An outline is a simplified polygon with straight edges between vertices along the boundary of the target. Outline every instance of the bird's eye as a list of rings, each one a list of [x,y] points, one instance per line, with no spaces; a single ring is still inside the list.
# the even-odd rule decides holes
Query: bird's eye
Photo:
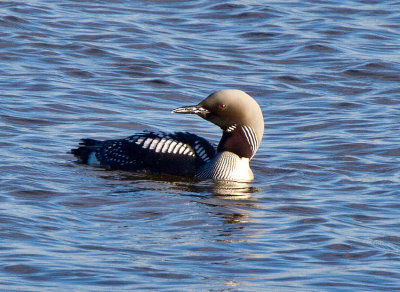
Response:
[[[227,106],[224,104],[220,104],[219,107],[221,109],[223,109]]]

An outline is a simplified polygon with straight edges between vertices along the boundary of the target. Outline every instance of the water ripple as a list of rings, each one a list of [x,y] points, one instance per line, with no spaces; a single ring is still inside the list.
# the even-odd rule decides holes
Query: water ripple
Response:
[[[0,248],[0,288],[4,290],[157,290],[232,290],[237,291],[286,290],[358,290],[369,291],[398,290],[400,275],[398,271],[400,238],[398,192],[400,184],[398,127],[399,121],[399,20],[396,3],[380,1],[318,1],[257,3],[249,1],[218,3],[205,0],[183,1],[68,1],[62,3],[5,1],[0,3],[0,85],[1,178],[0,183],[0,236],[4,242]],[[197,118],[170,115],[170,110],[179,106],[197,103],[214,90],[230,87],[243,89],[259,101],[265,117],[266,131],[262,144],[251,164],[256,178],[253,183],[241,185],[223,184],[109,171],[76,165],[68,151],[83,137],[106,138],[122,137],[143,130],[193,131],[217,144],[219,137],[218,129]]]

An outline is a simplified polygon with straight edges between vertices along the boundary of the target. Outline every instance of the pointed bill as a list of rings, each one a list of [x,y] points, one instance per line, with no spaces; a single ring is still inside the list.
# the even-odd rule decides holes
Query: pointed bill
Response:
[[[209,113],[209,111],[201,106],[202,105],[196,105],[192,106],[187,106],[178,108],[173,110],[172,113],[176,113],[191,114],[205,114]]]

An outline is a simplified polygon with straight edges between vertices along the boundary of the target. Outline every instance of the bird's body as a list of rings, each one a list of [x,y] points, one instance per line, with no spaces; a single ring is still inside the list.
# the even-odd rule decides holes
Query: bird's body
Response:
[[[264,131],[264,124],[261,110],[254,99],[242,91],[238,90],[222,90],[212,94],[196,106],[182,107],[172,112],[196,114],[220,126],[223,131],[223,135],[219,144],[216,149],[206,140],[194,134],[179,132],[174,133],[156,132],[144,132],[122,139],[101,141],[90,139],[83,139],[79,147],[71,151],[82,163],[114,169],[161,174],[169,174],[190,177],[202,180],[206,179],[223,180],[248,181],[253,179],[253,174],[249,166],[249,162],[257,150]]]
[[[209,162],[216,154],[215,148],[206,140],[194,134],[179,132],[175,133],[155,132],[143,132],[122,139],[101,141],[90,139],[83,139],[79,148],[72,150],[74,155],[80,157],[80,162],[95,166],[101,166],[111,169],[116,169],[139,172],[148,172],[152,173],[178,175],[191,177],[195,177],[197,169]]]

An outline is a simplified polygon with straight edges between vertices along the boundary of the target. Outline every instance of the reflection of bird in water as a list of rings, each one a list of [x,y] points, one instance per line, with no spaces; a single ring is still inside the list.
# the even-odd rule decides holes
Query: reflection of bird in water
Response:
[[[253,179],[253,174],[249,166],[249,162],[256,152],[261,141],[264,131],[264,121],[260,107],[254,99],[243,91],[229,89],[215,92],[202,101],[197,105],[178,108],[173,111],[174,113],[195,114],[219,126],[224,132],[216,150],[208,141],[194,134],[178,132],[169,134],[162,132],[146,132],[137,134],[124,139],[100,141],[91,139],[83,139],[79,147],[71,151],[82,163],[105,167],[109,169],[116,169],[157,174],[168,174],[185,176],[202,180],[206,179],[238,181],[249,181]]]
[[[236,199],[234,200],[243,199],[248,199],[251,195],[252,193],[259,192],[258,188],[252,187],[246,182],[226,181],[219,181],[214,184],[213,191],[213,195],[215,196],[222,197],[225,199]]]
[[[260,192],[260,188],[253,187],[247,182],[221,181],[213,182],[205,181],[190,185],[188,184],[180,186],[180,189],[186,190],[197,194],[211,194],[213,195],[200,196],[193,201],[207,205],[212,206],[212,210],[209,211],[224,218],[224,222],[231,224],[248,222],[248,218],[250,215],[249,209],[256,209],[260,208],[257,203],[256,199],[252,198],[252,194]],[[233,226],[226,226],[226,232],[232,232],[231,228],[236,228],[239,226],[235,225]]]
[[[261,191],[261,189],[253,186],[251,186],[249,182],[225,181],[217,181],[213,182],[207,181],[203,181],[195,183],[191,182],[185,182],[171,181],[172,186],[173,184],[173,189],[178,189],[182,191],[189,192],[189,195],[193,194],[196,197],[202,197],[209,198],[210,202],[214,199],[218,200],[220,199],[227,200],[231,200],[244,201],[251,198],[252,194],[257,193]]]

